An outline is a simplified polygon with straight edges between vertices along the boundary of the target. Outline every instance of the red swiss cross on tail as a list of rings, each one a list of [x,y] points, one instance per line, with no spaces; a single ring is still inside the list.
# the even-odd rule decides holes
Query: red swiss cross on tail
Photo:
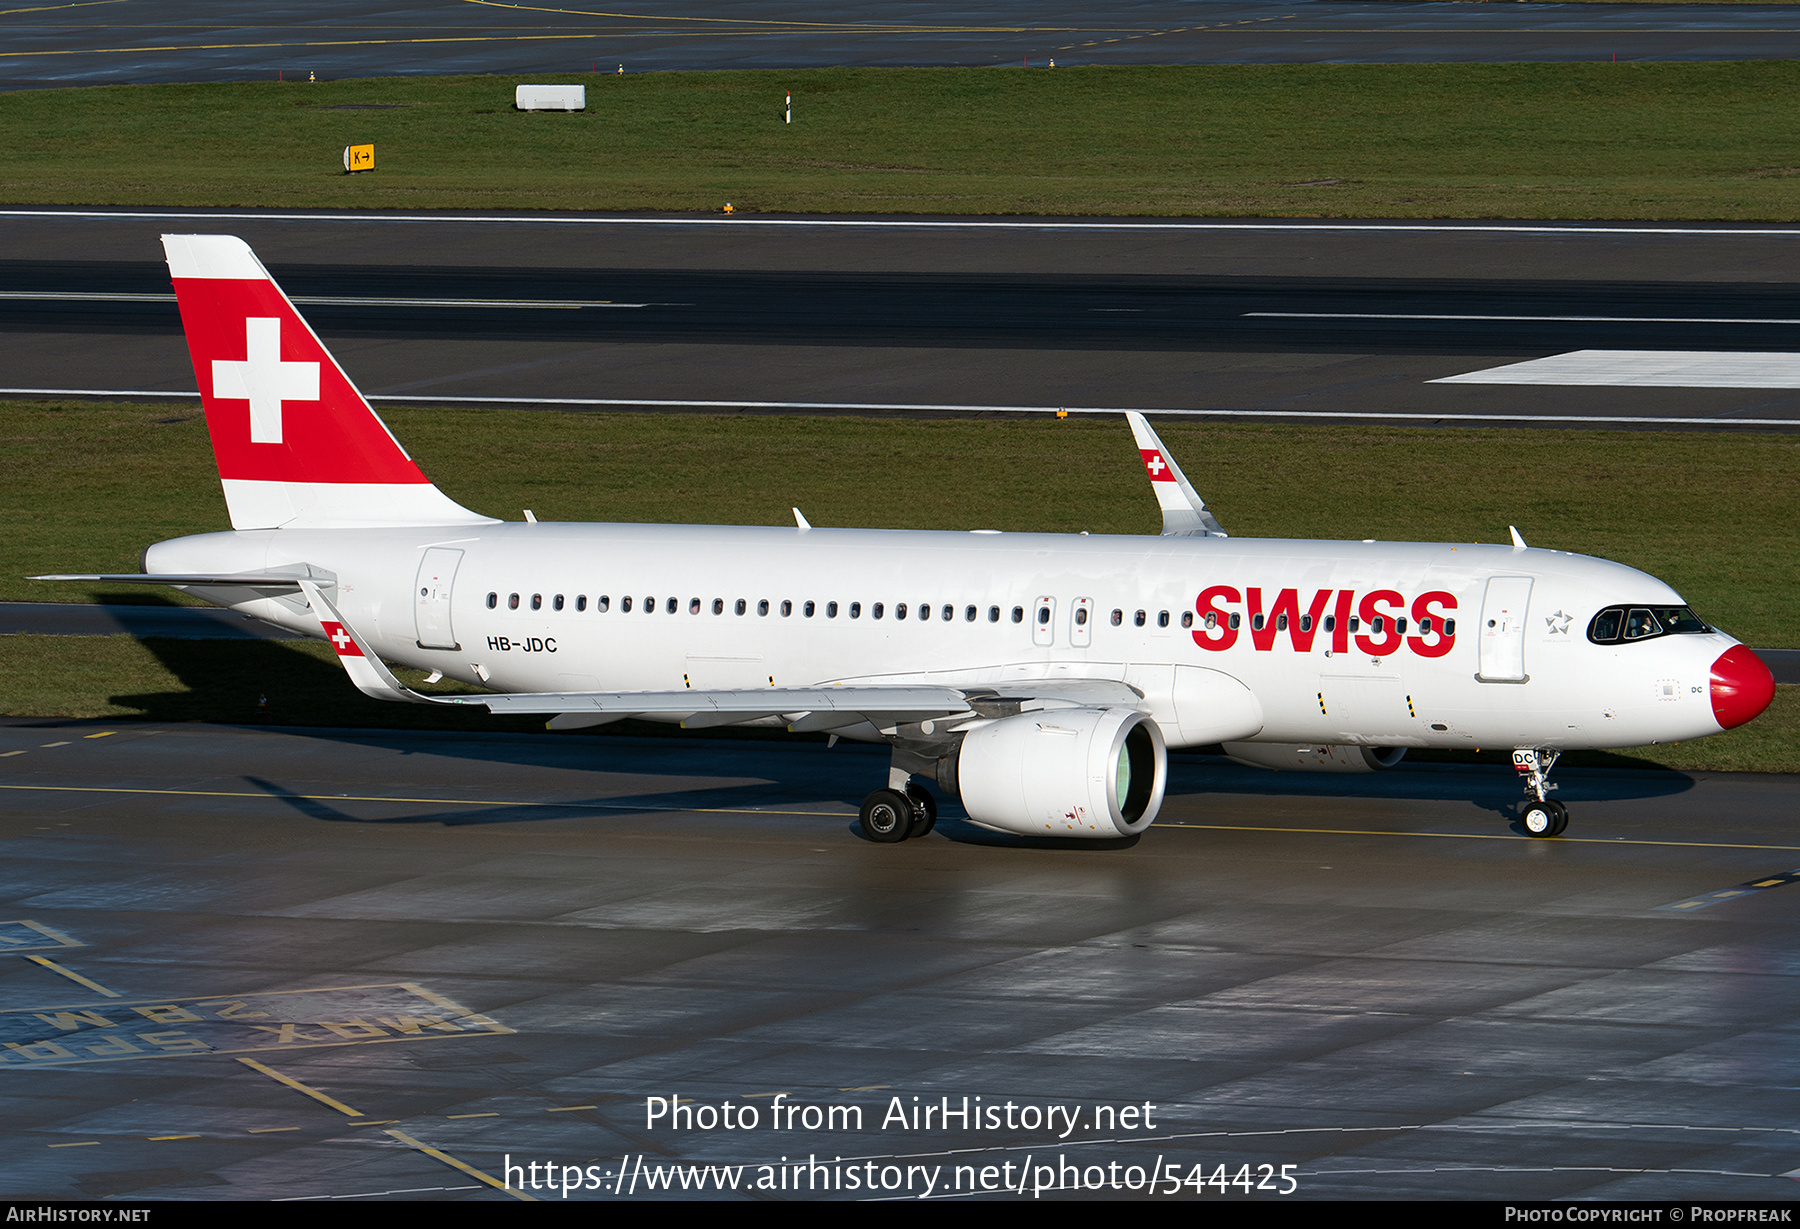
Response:
[[[234,528],[465,524],[488,520],[454,504],[427,481],[241,238],[219,235],[168,235],[163,242],[214,449]]]
[[[1159,449],[1139,449],[1150,479],[1156,482],[1175,482],[1174,476],[1168,464],[1163,458]]]
[[[341,657],[363,657],[362,652],[351,635],[341,622],[321,621],[321,625],[329,641]]]

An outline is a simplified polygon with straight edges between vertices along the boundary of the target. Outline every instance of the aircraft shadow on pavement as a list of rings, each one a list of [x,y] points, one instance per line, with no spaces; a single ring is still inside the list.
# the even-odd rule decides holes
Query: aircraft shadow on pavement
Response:
[[[336,663],[273,641],[203,641],[148,638],[141,641],[182,685],[183,690],[112,697],[151,720],[279,727],[289,734],[397,751],[529,768],[712,780],[545,806],[461,806],[378,820],[360,818],[326,800],[302,797],[272,781],[251,780],[257,788],[286,799],[303,815],[335,822],[445,823],[511,823],[614,813],[719,809],[753,819],[755,810],[806,807],[835,800],[854,813],[862,793],[885,781],[886,748],[844,743],[828,751],[820,739],[749,730],[740,735],[698,737],[666,727],[628,723],[580,733],[546,734],[537,720],[378,702],[356,692]],[[1178,752],[1170,757],[1170,799],[1199,794],[1320,799],[1322,809],[1339,799],[1400,799],[1473,805],[1515,825],[1521,793],[1515,774],[1504,766],[1409,762],[1387,772],[1363,774],[1285,773],[1238,765],[1217,755]],[[1665,797],[1691,790],[1695,780],[1684,772],[1625,768],[1562,768],[1556,774],[1562,802]],[[1011,836],[969,824],[954,800],[942,799],[938,832],[959,843],[1040,848],[1130,846],[1136,838],[1105,842]]]

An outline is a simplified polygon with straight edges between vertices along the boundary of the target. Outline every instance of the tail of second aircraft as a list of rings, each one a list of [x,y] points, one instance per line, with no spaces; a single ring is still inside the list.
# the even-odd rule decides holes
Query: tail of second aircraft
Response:
[[[242,239],[224,235],[166,235],[163,241],[233,529],[347,527],[486,523],[491,521],[449,500],[424,475],[371,408]]]

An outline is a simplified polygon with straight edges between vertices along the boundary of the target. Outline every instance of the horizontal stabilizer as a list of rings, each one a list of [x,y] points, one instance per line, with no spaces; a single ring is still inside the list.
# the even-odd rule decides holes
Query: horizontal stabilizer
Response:
[[[292,575],[270,574],[68,574],[32,576],[28,579],[47,581],[154,585],[220,587],[242,586],[246,587],[297,590],[300,586],[300,579]]]

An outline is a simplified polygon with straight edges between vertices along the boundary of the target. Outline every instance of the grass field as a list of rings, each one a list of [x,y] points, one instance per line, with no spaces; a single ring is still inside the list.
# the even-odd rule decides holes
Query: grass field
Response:
[[[515,77],[417,78],[308,83],[128,86],[0,93],[0,197],[17,204],[716,211],[729,200],[741,211],[1793,220],[1800,215],[1800,138],[1791,119],[1800,63],[1713,64],[1328,65],[1026,69],[876,69],[570,76],[588,85],[587,113],[524,115],[510,109]],[[352,177],[341,173],[342,146],[368,141],[377,145],[377,170]],[[781,123],[784,90],[795,92],[795,123]]]
[[[1164,439],[1230,530],[1240,536],[1504,541],[1512,523],[1533,543],[1618,559],[1670,580],[1708,620],[1764,648],[1800,645],[1790,610],[1800,577],[1791,516],[1800,503],[1800,439],[1790,436],[1164,424]],[[383,415],[428,473],[455,499],[488,514],[515,519],[529,506],[543,519],[788,524],[795,504],[817,525],[1155,533],[1160,522],[1126,426],[1110,419],[942,420],[597,414],[409,409]],[[153,540],[228,526],[201,415],[193,405],[0,404],[0,600],[93,600],[107,591],[24,581],[31,572],[136,570],[138,553]],[[265,719],[288,724],[537,729],[536,724],[378,704],[355,694],[322,646],[59,637],[0,637],[0,715],[60,717],[124,716],[241,722]],[[1672,767],[1800,771],[1800,694],[1784,687],[1772,712],[1738,732],[1693,744],[1631,752],[1628,761]],[[154,589],[113,591],[111,600],[171,600]]]

